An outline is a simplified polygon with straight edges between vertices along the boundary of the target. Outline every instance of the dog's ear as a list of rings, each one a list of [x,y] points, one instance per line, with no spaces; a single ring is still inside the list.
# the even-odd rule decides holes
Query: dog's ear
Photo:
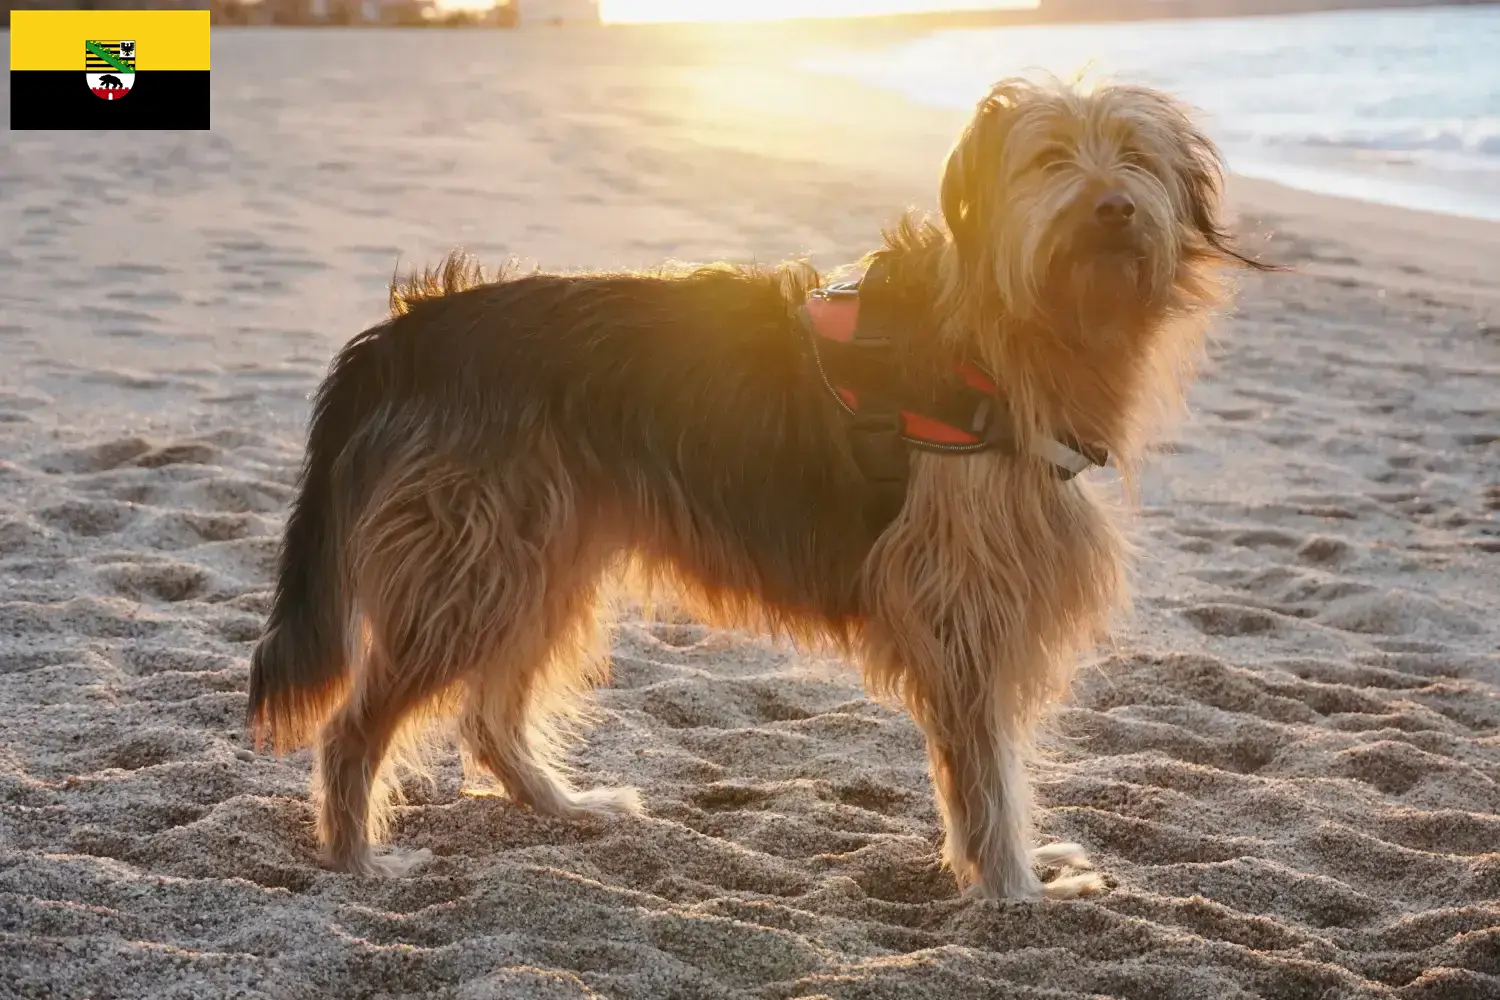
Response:
[[[1282,271],[1282,267],[1246,257],[1235,248],[1233,236],[1222,227],[1219,217],[1219,211],[1223,198],[1224,161],[1216,145],[1184,116],[1177,132],[1186,148],[1183,161],[1186,165],[1184,181],[1192,224],[1211,251],[1226,261],[1260,271]]]
[[[983,238],[981,227],[988,187],[998,183],[1006,120],[1015,103],[1015,81],[1003,81],[994,85],[977,107],[975,114],[951,150],[945,166],[940,194],[941,210],[961,256],[970,259],[980,246]]]

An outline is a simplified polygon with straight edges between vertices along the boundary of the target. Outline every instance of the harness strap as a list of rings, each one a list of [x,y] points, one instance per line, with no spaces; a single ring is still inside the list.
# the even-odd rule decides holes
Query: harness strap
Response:
[[[867,511],[875,524],[888,524],[898,516],[905,500],[910,472],[910,457],[903,437],[904,423],[901,411],[902,388],[891,376],[887,362],[892,339],[873,322],[877,310],[860,308],[855,326],[847,342],[837,342],[845,355],[840,361],[859,369],[859,376],[869,380],[854,382],[863,389],[849,425],[851,452],[872,487]],[[850,290],[862,298],[875,295],[887,277],[882,266],[877,261]]]
[[[883,262],[877,260],[859,281],[835,284],[815,291],[800,312],[811,341],[813,356],[826,386],[847,414],[851,453],[872,488],[867,511],[876,524],[887,524],[898,515],[906,497],[911,449],[960,454],[995,449],[1017,457],[1021,452],[1009,412],[1000,399],[994,378],[973,364],[935,375],[928,373],[920,380],[904,378],[899,360],[893,357],[893,338],[879,325],[900,311],[880,308],[888,279]],[[1051,464],[1059,478],[1067,481],[1090,467],[1107,463],[1107,453],[1070,439],[1036,441],[1030,450]]]
[[[820,358],[838,396],[848,409],[863,412],[877,394],[901,414],[906,445],[922,450],[943,451],[975,451],[1012,445],[1014,436],[994,394],[993,384],[977,368],[966,376],[957,373],[941,376],[924,391],[903,377],[884,344],[867,345],[858,340],[840,341],[825,338],[818,343]]]

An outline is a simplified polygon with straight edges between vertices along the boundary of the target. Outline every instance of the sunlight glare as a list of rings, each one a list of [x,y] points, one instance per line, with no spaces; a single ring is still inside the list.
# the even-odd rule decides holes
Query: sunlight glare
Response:
[[[798,17],[828,17],[1003,8],[1030,8],[1036,6],[1036,0],[917,0],[714,0],[710,3],[703,0],[600,0],[600,17],[605,22],[640,22],[777,20]]]

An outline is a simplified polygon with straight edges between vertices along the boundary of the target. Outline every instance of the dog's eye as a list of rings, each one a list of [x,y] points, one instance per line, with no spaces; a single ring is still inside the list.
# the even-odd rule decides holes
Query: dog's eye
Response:
[[[1035,155],[1029,165],[1031,170],[1042,172],[1062,165],[1068,161],[1068,155],[1067,150],[1059,146],[1050,146],[1044,148]]]

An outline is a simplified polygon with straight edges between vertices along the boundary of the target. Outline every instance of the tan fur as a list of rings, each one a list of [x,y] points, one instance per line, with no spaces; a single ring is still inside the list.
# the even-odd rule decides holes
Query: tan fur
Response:
[[[527,430],[497,458],[483,458],[489,437],[461,410],[416,416],[391,404],[362,419],[357,441],[404,443],[387,452],[366,495],[336,470],[332,482],[341,549],[325,558],[356,619],[346,675],[325,664],[300,688],[291,673],[293,607],[274,621],[258,653],[252,711],[282,742],[328,716],[319,738],[320,838],[337,868],[399,874],[417,859],[371,851],[383,831],[389,755],[432,714],[458,714],[466,762],[494,776],[515,801],[561,817],[639,809],[633,789],[575,791],[561,773],[564,727],[579,716],[580,696],[604,678],[600,597],[613,580],[671,591],[706,619],[835,647],[860,660],[870,691],[901,700],[923,730],[947,838],[943,856],[962,885],[991,898],[1072,897],[1103,886],[1091,872],[1040,883],[1033,863],[1090,867],[1077,844],[1032,848],[1026,766],[1038,721],[1068,691],[1078,654],[1106,635],[1112,614],[1127,603],[1127,544],[1112,505],[1087,480],[1064,481],[1023,447],[1039,436],[1069,436],[1108,448],[1127,484],[1155,425],[1179,408],[1208,317],[1227,294],[1222,267],[1242,262],[1220,228],[1218,155],[1172,100],[1146,88],[1112,87],[1092,93],[1070,86],[1004,81],[988,95],[949,158],[941,196],[951,238],[907,237],[906,266],[931,293],[936,353],[980,361],[994,375],[1020,434],[1023,454],[915,455],[905,508],[867,548],[844,601],[838,580],[798,592],[774,573],[801,551],[758,562],[753,530],[725,531],[705,507],[703,498],[733,497],[739,481],[713,468],[693,483],[626,471],[598,488],[605,461],[586,444],[559,436],[542,409],[514,416]],[[483,283],[483,273],[456,257],[445,266],[392,288],[394,316]],[[1126,191],[1139,214],[1130,251],[1106,254],[1093,245],[1096,199],[1108,191]],[[817,279],[807,268],[786,268],[774,278],[790,312]],[[370,362],[351,347],[345,362],[353,381]],[[331,427],[343,399],[330,389],[324,404]],[[318,498],[308,493],[306,519],[316,516]]]
[[[1180,178],[1196,174],[1217,181],[1211,146],[1195,133],[1183,134],[1187,118],[1169,99],[1141,88],[1113,88],[1101,97],[1072,88],[1010,82],[997,86],[950,157],[946,189],[983,233],[967,260],[959,243],[941,248],[943,339],[987,363],[1024,437],[1066,434],[1105,445],[1128,484],[1152,426],[1180,406],[1208,318],[1226,294],[1213,248],[1191,233],[1191,199]],[[948,833],[944,857],[963,882],[991,896],[1034,896],[1042,888],[1017,845],[1029,841],[1029,804],[1023,767],[1035,727],[1047,707],[1067,695],[1078,653],[1106,635],[1111,613],[1127,604],[1126,541],[1111,509],[1087,481],[1060,490],[1047,466],[985,454],[955,462],[943,456],[917,455],[909,498],[898,521],[878,543],[866,569],[873,619],[865,641],[865,673],[873,689],[899,695],[927,733],[931,764]],[[1099,274],[1092,259],[1060,264],[1087,208],[1104,189],[1127,190],[1145,217],[1143,259],[1122,274]],[[1079,883],[1069,880],[1058,895],[1072,895]]]

